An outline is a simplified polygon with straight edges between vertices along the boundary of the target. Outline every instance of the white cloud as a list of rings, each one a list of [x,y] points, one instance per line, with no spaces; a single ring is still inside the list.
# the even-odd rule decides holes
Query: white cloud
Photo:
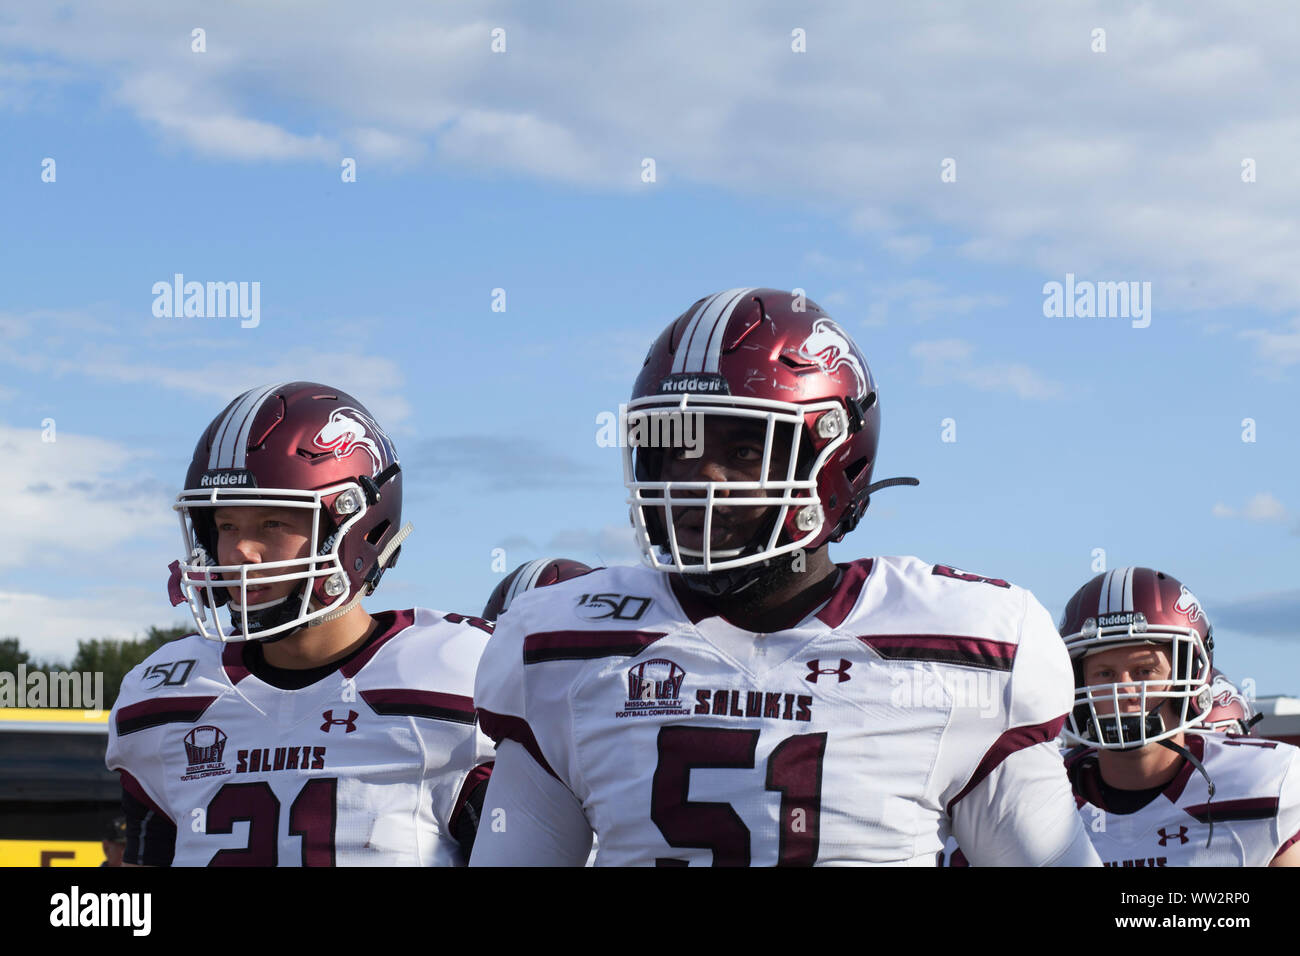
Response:
[[[160,599],[150,599],[142,593],[131,591],[68,598],[14,591],[0,591],[0,637],[13,636],[19,638],[20,646],[38,660],[69,663],[81,640],[108,638],[130,640],[140,638],[150,626],[169,626],[176,623],[192,622],[183,608],[171,609]],[[163,594],[161,584],[157,593]]]
[[[1253,340],[1256,345],[1256,357],[1261,361],[1280,368],[1300,363],[1300,317],[1295,317],[1289,323],[1291,331],[1246,330],[1239,333],[1240,337]]]
[[[245,357],[234,363],[210,344],[200,348],[195,337],[158,334],[143,329],[141,337],[156,354],[144,353],[139,344],[130,347],[107,344],[109,335],[101,335],[90,345],[84,331],[111,332],[111,327],[88,312],[75,310],[43,310],[26,313],[0,313],[0,338],[10,337],[14,344],[0,351],[0,361],[53,379],[65,376],[166,389],[226,402],[245,390],[268,383],[303,380],[320,381],[350,393],[362,401],[386,428],[395,429],[410,416],[411,406],[402,393],[406,382],[399,364],[391,359],[352,351],[321,351],[305,346],[272,351],[275,360],[259,362]],[[179,347],[215,357],[200,365],[189,359],[179,363],[163,351]],[[199,323],[224,320],[196,319],[150,319],[157,327],[176,329],[178,322]],[[28,335],[39,328],[39,341]],[[28,345],[31,350],[19,349],[18,344]],[[230,349],[229,341],[219,345]]]
[[[53,442],[42,441],[42,430],[14,428],[0,423],[0,486],[6,489],[5,545],[0,550],[0,568],[82,565],[87,556],[98,556],[101,568],[115,550],[149,535],[178,530],[177,520],[170,509],[173,493],[144,474],[138,449],[111,441],[59,431],[56,425]]]
[[[964,384],[982,391],[1002,391],[1014,393],[1018,398],[1038,400],[1058,398],[1064,394],[1063,385],[1045,378],[1028,366],[1018,363],[979,363],[974,358],[975,348],[967,341],[956,339],[943,339],[915,343],[908,352],[921,363],[920,383],[932,386],[955,384]]]
[[[299,5],[228,5],[204,11],[208,53],[189,52],[192,11],[143,0],[104,5],[12,4],[0,29],[11,99],[29,100],[68,77],[107,86],[140,120],[205,154],[238,159],[337,161],[342,148],[367,149],[376,161],[409,162],[420,150],[472,170],[504,170],[596,188],[639,188],[639,159],[656,157],[660,188],[681,182],[797,199],[842,210],[845,221],[903,257],[924,255],[931,235],[942,228],[973,259],[1034,264],[1048,274],[1117,275],[1119,268],[1160,286],[1165,307],[1285,306],[1300,298],[1300,237],[1290,212],[1300,203],[1300,178],[1288,174],[1284,157],[1300,155],[1300,132],[1287,91],[1300,82],[1300,22],[1284,0],[1258,0],[1248,17],[1212,0],[1118,8],[1096,2],[1068,8],[1022,0],[989,8],[964,5],[937,24],[921,5],[816,5],[800,12],[809,52],[791,52],[789,6],[773,2],[724,7],[670,0],[652,6],[500,3],[486,21],[481,5],[400,0],[367,8],[364,17],[342,2]],[[1109,51],[1090,52],[1090,27],[1105,22]],[[491,29],[507,28],[507,53],[491,52]],[[1244,157],[1258,161],[1258,183],[1239,178]],[[956,159],[957,181],[940,182],[940,162]]]
[[[1284,504],[1272,494],[1266,491],[1257,493],[1251,497],[1243,508],[1239,510],[1217,502],[1212,509],[1213,516],[1219,518],[1240,518],[1259,523],[1287,523],[1291,514]]]

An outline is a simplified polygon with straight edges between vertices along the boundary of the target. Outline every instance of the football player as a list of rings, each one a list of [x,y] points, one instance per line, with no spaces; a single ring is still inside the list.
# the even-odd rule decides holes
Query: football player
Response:
[[[479,668],[475,697],[484,729],[498,741],[498,756],[484,811],[503,823],[479,834],[473,865],[583,864],[596,832],[600,865],[934,864],[951,832],[976,864],[1096,864],[1053,741],[1070,706],[1070,664],[1047,613],[1029,593],[1006,582],[907,557],[832,563],[826,547],[856,527],[875,489],[914,478],[872,483],[880,416],[876,385],[862,353],[814,302],[777,290],[746,288],[707,296],[674,320],[652,345],[621,421],[628,439],[624,459],[632,522],[648,568],[613,567],[521,595],[501,621]]]
[[[199,633],[165,645],[127,675],[111,715],[107,765],[120,773],[129,832],[124,859],[136,865],[462,865],[468,857],[490,766],[492,745],[476,726],[472,696],[473,674],[492,627],[480,619],[416,608],[371,614],[359,603],[378,586],[411,529],[401,521],[402,473],[392,441],[361,403],[337,388],[299,381],[249,390],[231,402],[202,432],[177,501],[185,543],[185,559],[172,563],[172,603],[188,603]],[[217,618],[222,606],[230,613],[228,629]]]
[[[1205,730],[1203,724],[1212,707],[1212,628],[1201,604],[1176,578],[1149,568],[1128,567],[1097,575],[1072,596],[1065,609],[1060,630],[1075,666],[1075,703],[1063,738],[1076,746],[1065,759],[1081,815],[1105,866],[1300,866],[1300,749],[1279,742]]]
[[[1245,736],[1252,734],[1254,725],[1263,718],[1263,714],[1255,713],[1248,700],[1238,687],[1215,667],[1211,672],[1210,686],[1211,704],[1203,723],[1204,728],[1211,731],[1223,732]]]

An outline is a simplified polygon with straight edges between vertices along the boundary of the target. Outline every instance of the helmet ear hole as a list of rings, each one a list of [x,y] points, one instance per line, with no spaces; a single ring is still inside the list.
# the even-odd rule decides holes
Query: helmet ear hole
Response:
[[[365,540],[372,546],[376,546],[391,526],[391,521],[388,519],[384,519],[379,523],[365,535]]]
[[[845,467],[844,472],[846,477],[851,485],[855,483],[858,477],[867,467],[870,460],[866,457],[861,457],[850,463]]]

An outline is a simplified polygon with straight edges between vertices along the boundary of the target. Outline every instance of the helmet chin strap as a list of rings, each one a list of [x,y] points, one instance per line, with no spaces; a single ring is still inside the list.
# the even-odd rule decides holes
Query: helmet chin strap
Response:
[[[1205,779],[1208,793],[1207,806],[1207,814],[1209,825],[1206,847],[1210,846],[1213,834],[1213,817],[1208,806],[1215,794],[1215,786],[1212,780],[1201,761],[1197,758],[1186,748],[1168,739],[1157,742],[1162,746],[1178,754],[1188,761]]]
[[[268,607],[246,611],[239,608],[231,601],[228,605],[232,624],[237,632],[242,633],[246,630],[269,630],[292,620],[297,616],[296,609],[300,604],[303,590],[306,585],[306,581],[300,581],[290,594]],[[278,642],[299,630],[294,628],[273,636],[257,639],[267,644]]]

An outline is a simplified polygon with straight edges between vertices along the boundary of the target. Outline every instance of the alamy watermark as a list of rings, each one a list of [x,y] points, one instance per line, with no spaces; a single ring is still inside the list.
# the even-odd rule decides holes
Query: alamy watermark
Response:
[[[0,670],[0,708],[47,708],[84,710],[87,717],[97,717],[102,714],[104,701],[103,686],[104,675],[102,671],[93,672],[28,670],[25,664],[18,664],[17,673]]]
[[[603,411],[596,414],[596,442],[599,447],[670,448],[681,449],[685,458],[700,458],[703,453],[703,413],[673,409],[636,411],[628,414],[626,404],[620,404],[618,412]]]
[[[159,281],[154,283],[151,291],[155,297],[152,308],[153,315],[160,318],[203,317],[240,317],[242,328],[256,328],[260,323],[260,281],[201,282],[193,281],[186,282],[182,273],[176,273],[171,282]]]
[[[1094,282],[1087,280],[1076,281],[1074,273],[1067,273],[1064,282],[1049,281],[1041,288],[1044,296],[1043,315],[1050,318],[1068,317],[1131,318],[1132,328],[1147,328],[1152,320],[1151,283],[1147,281]]]

